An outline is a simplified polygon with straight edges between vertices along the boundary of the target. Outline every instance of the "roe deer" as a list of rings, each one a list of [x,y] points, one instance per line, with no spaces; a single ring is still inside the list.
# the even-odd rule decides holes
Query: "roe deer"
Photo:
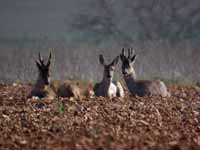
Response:
[[[43,58],[42,60],[41,56],[39,52],[39,59],[36,63],[39,73],[38,74],[38,78],[31,92],[28,97],[29,98],[33,97],[31,96],[36,96],[40,98],[46,97],[50,98],[61,97],[73,97],[79,100],[84,93],[81,93],[81,90],[76,83],[72,81],[66,80],[64,82],[58,81],[54,81],[50,83],[50,71],[51,57],[52,57],[50,52],[49,57],[47,62],[45,65]],[[87,96],[92,96],[92,93],[87,94],[89,95],[84,94]],[[88,92],[91,92],[89,90],[88,88]]]
[[[28,97],[29,98],[33,96],[36,96],[40,98],[47,96],[48,90],[47,92],[47,87],[50,83],[50,70],[51,58],[51,54],[50,52],[49,57],[47,63],[44,63],[44,61],[39,52],[39,60],[36,61],[36,65],[38,69],[38,77],[36,82],[31,92]],[[52,90],[51,93],[53,93]]]
[[[56,92],[57,96],[62,97],[69,97],[67,98],[74,97],[76,99],[80,99],[81,96],[80,89],[77,85],[67,80],[63,81],[65,82],[56,81],[51,84],[51,86],[54,90]]]
[[[65,80],[63,83],[59,84],[56,85],[58,85],[56,89],[57,89],[56,92],[58,96],[63,97],[73,97],[73,98],[81,100],[82,98],[87,97],[85,98],[89,98],[93,97],[94,94],[90,84],[88,85],[84,83],[84,85],[83,85],[78,81],[69,80]],[[56,87],[55,85],[54,83],[54,87]]]
[[[119,56],[116,57],[111,63],[107,65],[105,64],[103,55],[100,55],[99,58],[100,64],[104,66],[104,71],[103,78],[101,82],[96,84],[94,87],[94,92],[96,96],[110,97],[108,98],[110,98],[118,96],[119,97],[124,97],[124,91],[119,81],[118,81],[115,83],[112,81],[113,79],[115,68],[118,62],[119,58]]]
[[[129,91],[130,92],[135,95],[140,96],[144,96],[159,95],[163,97],[170,97],[170,93],[167,90],[167,88],[163,81],[157,80],[152,80],[154,81],[146,80],[137,80],[135,71],[133,66],[137,55],[135,53],[133,56],[133,49],[128,49],[128,57],[125,56],[124,48],[123,47],[122,52],[120,55],[120,58],[122,62],[122,73],[127,86]]]

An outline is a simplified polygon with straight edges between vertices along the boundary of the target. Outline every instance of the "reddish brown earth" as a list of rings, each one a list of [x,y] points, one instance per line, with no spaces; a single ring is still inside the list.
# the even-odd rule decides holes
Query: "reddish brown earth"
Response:
[[[171,98],[151,97],[147,97],[143,98],[130,96],[127,94],[126,98],[122,99],[116,98],[110,100],[105,98],[94,98],[78,101],[71,99],[60,99],[64,109],[62,112],[62,107],[58,107],[58,103],[56,99],[52,100],[48,99],[36,100],[38,99],[27,99],[25,98],[30,90],[30,86],[26,85],[20,85],[12,86],[0,85],[0,149],[57,149],[55,150],[64,149],[85,149],[100,150],[107,149],[112,150],[119,149],[150,150],[148,149],[159,150],[200,150],[200,87],[194,86],[187,87],[175,86],[171,86],[170,90],[172,94]]]

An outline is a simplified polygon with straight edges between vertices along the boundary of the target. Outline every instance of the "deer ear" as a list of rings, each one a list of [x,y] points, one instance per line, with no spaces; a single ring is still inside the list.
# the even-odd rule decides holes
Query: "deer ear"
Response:
[[[122,62],[126,59],[125,58],[124,54],[120,54],[120,58]]]
[[[119,56],[118,56],[112,61],[111,65],[113,66],[117,65],[119,58]]]
[[[35,61],[37,67],[40,71],[42,69],[41,64],[37,61]]]
[[[105,65],[104,58],[102,54],[99,55],[99,60],[100,64]]]
[[[47,64],[46,66],[49,67],[51,63],[51,60],[52,56],[51,52],[50,52]]]
[[[122,55],[125,55],[125,48],[122,48]]]
[[[137,57],[136,53],[131,59],[131,62],[134,63]]]

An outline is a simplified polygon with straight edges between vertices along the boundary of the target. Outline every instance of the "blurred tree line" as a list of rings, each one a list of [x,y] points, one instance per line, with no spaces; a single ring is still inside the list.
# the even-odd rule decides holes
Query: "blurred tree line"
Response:
[[[98,35],[98,37],[94,37],[97,43],[103,40],[112,39],[119,42],[119,45],[129,45],[130,43],[137,42],[149,41],[162,40],[168,41],[171,43],[175,43],[183,40],[197,38],[199,39],[200,35],[200,0],[147,0],[106,0],[87,0],[88,5],[86,7],[83,11],[78,11],[74,16],[71,22],[72,30],[77,31],[89,33],[93,35]]]
[[[35,63],[39,50],[44,56],[48,56],[49,48],[53,48],[52,79],[81,79],[95,81],[101,81],[103,69],[99,64],[98,59],[99,54],[104,54],[106,61],[110,61],[115,57],[120,54],[122,47],[133,47],[139,56],[135,65],[138,78],[161,78],[169,80],[176,80],[193,82],[194,81],[200,80],[200,52],[199,48],[200,32],[200,0],[107,0],[75,0],[71,6],[73,11],[69,11],[68,17],[65,18],[63,14],[59,12],[53,20],[61,15],[61,19],[66,27],[65,32],[62,33],[68,37],[59,39],[55,36],[52,40],[48,35],[41,34],[34,39],[31,33],[29,39],[27,37],[17,40],[16,44],[11,41],[16,41],[15,37],[10,41],[14,44],[9,47],[4,48],[2,43],[5,43],[11,40],[0,37],[0,81],[14,81],[18,80],[27,81],[32,81],[36,79],[37,75],[37,70]],[[117,77],[121,77],[120,61],[117,70]],[[17,26],[16,30],[21,27]],[[59,2],[55,3],[59,6]],[[7,45],[11,44],[8,42]]]

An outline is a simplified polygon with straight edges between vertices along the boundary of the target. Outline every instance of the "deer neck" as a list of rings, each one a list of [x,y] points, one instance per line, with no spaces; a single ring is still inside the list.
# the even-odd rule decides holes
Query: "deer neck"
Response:
[[[104,76],[102,80],[102,84],[105,90],[108,90],[112,82],[112,78],[108,78]]]
[[[136,82],[137,78],[136,80],[137,77],[135,71],[132,71],[130,74],[126,75],[124,75],[124,79],[127,85],[128,89],[130,89],[134,86],[136,86]]]
[[[38,75],[38,76],[35,86],[37,88],[44,88],[46,84],[45,85],[45,81],[42,79],[41,75]]]

